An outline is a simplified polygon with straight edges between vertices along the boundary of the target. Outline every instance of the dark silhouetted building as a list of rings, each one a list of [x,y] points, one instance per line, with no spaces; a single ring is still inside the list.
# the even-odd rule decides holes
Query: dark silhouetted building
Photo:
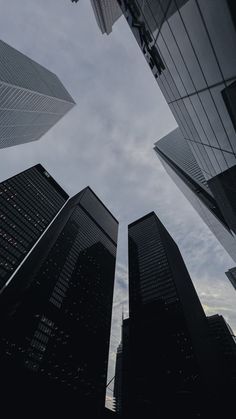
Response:
[[[0,301],[1,316],[0,329],[0,376],[3,400],[9,403],[9,408],[29,416],[46,412],[54,417],[62,415],[69,417],[98,418],[104,411],[113,293],[117,238],[118,222],[88,186],[68,201],[2,294]]]
[[[121,342],[117,349],[115,374],[114,389],[113,395],[115,400],[116,406],[116,412],[119,416],[123,416],[129,408],[129,387],[128,389],[129,382],[128,376],[129,366],[129,318],[122,320],[122,331]]]
[[[232,285],[236,290],[236,267],[234,267],[230,269],[226,272],[226,274]]]
[[[0,148],[4,148],[37,140],[59,121],[75,104],[75,102],[56,75],[17,50],[0,40]]]
[[[121,342],[117,349],[116,358],[115,378],[114,387],[114,391],[113,391],[115,403],[115,409],[117,414],[121,415],[122,409],[122,340]]]
[[[67,194],[57,183],[42,166],[39,164],[0,183],[0,291],[11,280],[20,264],[44,232],[65,203],[68,198]]]
[[[216,314],[212,316],[207,317],[208,323],[210,327],[210,333],[213,339],[215,345],[218,349],[220,356],[218,365],[221,370],[221,374],[224,380],[227,384],[227,393],[229,400],[234,398],[235,394],[236,384],[236,339],[233,332],[231,328],[225,320],[221,315]]]
[[[225,217],[226,213],[222,205],[219,206],[212,191],[199,166],[187,142],[184,138],[179,128],[178,128],[156,142],[154,149],[163,165],[166,171],[188,200],[192,205],[212,232],[232,258],[236,262],[236,238],[229,225]],[[224,199],[224,205],[228,202]]]
[[[176,120],[184,138],[187,142],[196,162],[208,185],[230,231],[235,241],[236,227],[236,116],[236,58],[232,48],[236,43],[236,33],[235,29],[236,15],[234,0],[172,0],[168,1],[156,0],[117,0],[131,29]],[[211,215],[209,223],[218,224],[218,220],[214,221]],[[229,253],[235,255],[235,244]]]
[[[122,380],[124,384],[123,414],[125,418],[135,417],[155,418],[159,416],[164,419],[175,417],[188,418],[208,417],[221,410],[224,403],[218,405],[215,411],[214,400],[220,392],[222,398],[220,375],[218,367],[218,352],[212,342],[206,317],[179,250],[177,246],[163,225],[153,212],[129,225],[129,300],[130,314],[125,333],[126,338],[122,340],[122,353],[124,353],[122,372]]]

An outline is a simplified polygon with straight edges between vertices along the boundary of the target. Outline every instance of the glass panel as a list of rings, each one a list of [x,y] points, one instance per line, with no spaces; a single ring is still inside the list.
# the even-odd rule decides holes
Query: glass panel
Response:
[[[160,50],[162,57],[163,55],[163,60],[165,65],[168,69],[175,82],[176,85],[179,92],[179,93],[178,97],[180,94],[181,96],[186,95],[186,89],[185,89],[176,67],[174,60],[173,62],[173,58],[170,54],[169,48],[171,42],[173,45],[173,39],[171,36],[170,32],[168,32],[168,37],[169,35],[170,39],[165,39],[161,34],[158,38],[157,43],[158,49]],[[166,43],[167,42],[168,47],[167,49]],[[172,49],[171,51],[171,55],[173,53]],[[166,72],[166,70],[163,71]]]
[[[196,53],[205,77],[207,81],[207,83],[211,85],[222,81],[222,76],[218,65],[212,48],[204,25],[196,2],[189,1],[181,8],[180,12],[189,35],[194,49]]]
[[[228,151],[236,151],[236,133],[227,109],[222,96],[222,90],[224,86],[225,85],[221,85],[211,89],[211,92],[221,118],[228,137],[227,139],[225,135],[222,135],[221,140],[222,144],[222,148]]]
[[[220,166],[220,170],[223,171],[227,169],[228,167],[222,151],[218,149],[214,149],[214,152],[216,156],[218,162]]]
[[[197,90],[202,89],[206,87],[206,83],[192,47],[186,31],[180,17],[180,13],[176,13],[170,17],[168,21],[172,30],[175,39],[174,41],[178,46],[194,84]],[[164,37],[168,39],[168,45],[171,40],[169,33],[169,29],[166,27],[165,23],[162,28],[162,32]],[[184,70],[182,65],[179,69],[181,75]],[[173,50],[173,40],[171,44]],[[187,78],[186,81],[187,84]]]
[[[221,146],[220,145],[220,136],[223,130],[223,127],[221,123],[218,115],[216,111],[214,103],[212,99],[208,90],[205,91],[198,94],[200,99],[206,115],[208,123],[210,127],[208,138],[210,145],[217,147]],[[223,135],[225,136],[225,132]],[[210,133],[211,130],[211,135]]]
[[[232,166],[236,165],[236,158],[235,154],[223,152],[223,154],[227,163],[228,167],[232,167]]]
[[[236,34],[235,30],[230,13],[228,8],[227,1],[223,0],[214,0],[209,1],[203,0],[198,0],[199,5],[204,17],[212,43],[214,48],[224,76],[226,78],[236,77],[236,56],[235,52],[236,38]]]
[[[207,137],[203,129],[201,122],[191,101],[191,98],[185,98],[184,101],[186,107],[190,116],[199,135],[201,140],[203,143],[207,143],[208,141]]]
[[[217,93],[218,93],[219,97],[217,95],[217,99],[219,103],[219,108],[221,112],[223,111],[224,124],[226,128],[227,132],[229,136],[229,140],[231,144],[233,150],[236,151],[236,141],[235,137],[236,121],[236,82],[233,82],[220,92],[216,89]],[[214,89],[213,92],[215,92]]]

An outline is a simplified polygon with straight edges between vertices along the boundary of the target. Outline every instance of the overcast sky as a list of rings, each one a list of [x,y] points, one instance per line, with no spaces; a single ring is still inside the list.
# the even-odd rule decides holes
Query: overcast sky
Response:
[[[153,143],[176,127],[176,123],[140,50],[127,24],[122,17],[116,24],[110,36],[102,35],[97,26],[89,0],[80,0],[77,5],[67,0],[0,0],[0,17],[1,39],[57,74],[77,104],[60,122],[38,141],[23,145],[0,150],[0,182],[5,179],[37,163],[41,163],[71,196],[89,184],[120,222],[110,364],[109,378],[114,375],[115,351],[119,341],[122,305],[127,312],[127,224],[147,213],[154,210],[179,246],[199,296],[207,314],[222,314],[236,332],[236,293],[223,272],[233,266],[233,262],[165,172],[153,150]]]

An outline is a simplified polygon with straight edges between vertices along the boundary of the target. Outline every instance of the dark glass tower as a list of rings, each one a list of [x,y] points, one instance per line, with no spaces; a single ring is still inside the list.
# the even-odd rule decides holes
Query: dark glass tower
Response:
[[[57,183],[42,166],[39,164],[0,183],[0,290],[10,282],[15,272],[21,263],[52,221],[64,204],[68,198],[67,194]]]
[[[227,394],[228,398],[233,400],[235,396],[236,382],[236,339],[233,332],[231,328],[225,320],[221,315],[216,314],[207,318],[210,329],[210,333],[213,339],[215,345],[218,349],[219,353],[219,366],[223,379],[227,384]]]
[[[29,415],[33,412],[46,412],[57,416],[63,413],[72,418],[75,412],[83,418],[98,417],[104,408],[113,294],[118,222],[88,186],[68,201],[9,285],[1,295],[1,326],[0,330],[1,342],[0,366],[2,395],[5,401],[14,398],[18,410]],[[27,393],[28,405],[23,404]]]
[[[129,305],[130,309],[128,351],[129,360],[127,377],[128,405],[126,412],[127,417],[144,414],[147,418],[159,417],[168,419],[174,417],[189,418],[206,417],[213,413],[214,409],[213,401],[221,387],[217,365],[217,353],[210,338],[207,320],[181,255],[177,246],[163,225],[153,212],[129,225]]]
[[[163,165],[166,171],[207,225],[231,257],[236,261],[236,236],[230,228],[226,215],[225,208],[227,200],[222,200],[224,207],[218,205],[214,195],[205,178],[187,142],[184,138],[179,128],[156,142],[154,149]]]
[[[184,138],[187,142],[198,165],[231,232],[235,237],[236,229],[236,113],[235,107],[236,77],[236,59],[232,47],[236,42],[235,24],[236,20],[235,3],[231,0],[117,0],[165,98],[178,124]]]

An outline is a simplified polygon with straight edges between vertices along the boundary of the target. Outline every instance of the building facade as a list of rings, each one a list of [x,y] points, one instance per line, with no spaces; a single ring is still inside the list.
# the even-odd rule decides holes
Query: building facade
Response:
[[[214,400],[222,386],[220,372],[217,366],[218,360],[218,352],[212,342],[206,317],[178,248],[166,229],[153,212],[129,225],[129,305],[130,309],[128,338],[126,344],[122,343],[122,350],[126,349],[126,354],[124,364],[123,378],[126,382],[126,403],[125,418],[133,416],[150,418],[161,417],[166,419],[175,416],[186,418],[208,417],[214,413]],[[224,404],[216,406],[219,411],[224,408]],[[221,391],[222,401],[224,396]]]
[[[236,267],[234,267],[230,269],[226,272],[226,275],[230,281],[232,285],[235,289],[236,291]]]
[[[53,126],[76,104],[61,82],[56,75],[17,50],[0,40],[0,148],[4,148],[37,140],[49,130]]]
[[[68,195],[60,186],[40,164],[38,164],[0,183],[0,292],[10,282],[16,271],[21,263],[48,227],[54,218],[68,199]]]
[[[94,13],[97,23],[103,35],[105,32],[107,35],[111,33],[113,24],[117,21],[122,14],[122,12],[116,0],[90,0]]]
[[[117,0],[164,96],[193,155],[214,197],[226,220],[232,234],[236,235],[236,137],[235,124],[236,59],[231,47],[236,43],[236,32],[235,28],[236,16],[235,5],[232,0],[174,0],[167,1],[152,0]]]
[[[221,374],[225,382],[227,382],[227,395],[229,400],[234,398],[236,385],[236,338],[233,331],[229,325],[225,320],[223,316],[217,314],[207,317],[207,319],[210,329],[210,333],[215,345],[218,349],[219,353],[219,367],[221,370]]]
[[[169,134],[156,142],[154,149],[158,157],[168,174],[195,209],[212,232],[235,262],[236,260],[236,237],[234,233],[231,229],[225,216],[226,211],[219,205],[214,196],[187,142],[184,138],[179,128]]]
[[[5,399],[9,404],[9,395],[14,398],[18,410],[29,414],[34,409],[56,415],[64,414],[73,415],[76,410],[83,418],[97,417],[104,411],[113,293],[118,223],[112,215],[90,188],[86,188],[68,201],[20,269],[14,279],[1,295],[1,319],[0,330],[1,346],[0,361],[1,381]],[[28,398],[28,406],[24,405],[24,393]]]

